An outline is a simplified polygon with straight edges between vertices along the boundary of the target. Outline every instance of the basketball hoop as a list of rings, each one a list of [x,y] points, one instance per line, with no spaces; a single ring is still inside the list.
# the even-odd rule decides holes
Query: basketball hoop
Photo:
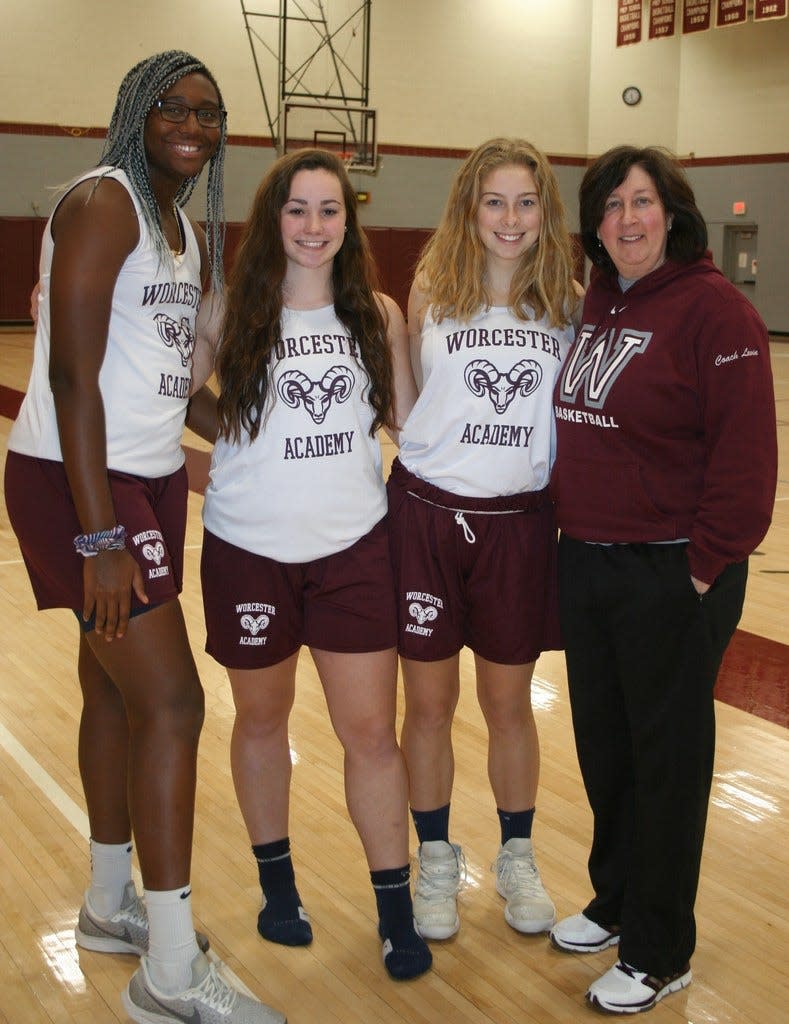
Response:
[[[349,173],[376,174],[379,166],[376,137],[376,111],[371,108],[319,104],[295,103],[287,101],[283,103],[281,114],[283,154],[311,143],[313,147],[333,151]]]
[[[377,167],[365,162],[362,154],[360,160],[360,154],[353,151],[340,151],[338,155],[345,167],[348,173],[354,173],[375,174],[377,171]]]

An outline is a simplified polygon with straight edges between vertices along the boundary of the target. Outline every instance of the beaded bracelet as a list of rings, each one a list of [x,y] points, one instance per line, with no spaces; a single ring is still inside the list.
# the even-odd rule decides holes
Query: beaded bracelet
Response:
[[[125,526],[117,525],[110,529],[79,535],[74,538],[74,546],[77,552],[84,557],[95,557],[99,552],[106,551],[123,550],[125,546],[126,534]]]

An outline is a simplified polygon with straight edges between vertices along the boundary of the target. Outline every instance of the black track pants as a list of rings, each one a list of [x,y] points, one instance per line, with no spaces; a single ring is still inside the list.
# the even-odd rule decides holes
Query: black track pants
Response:
[[[588,868],[595,895],[584,913],[601,926],[621,926],[620,957],[628,964],[657,977],[671,975],[686,964],[695,948],[695,903],[713,766],[715,739],[713,689],[721,659],[741,615],[747,577],[747,561],[729,566],[701,599],[692,586],[684,544],[634,544],[606,546],[579,542],[563,535],[560,541],[560,607],[577,752],[587,794],[594,816],[594,833]]]

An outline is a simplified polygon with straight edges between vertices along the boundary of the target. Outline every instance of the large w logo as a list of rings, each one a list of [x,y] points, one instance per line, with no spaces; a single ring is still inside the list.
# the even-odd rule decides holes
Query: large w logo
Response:
[[[644,352],[651,341],[652,332],[640,332],[627,328],[621,328],[617,335],[615,327],[593,340],[594,327],[585,324],[579,334],[576,344],[563,372],[561,380],[560,396],[563,401],[575,404],[581,385],[584,390],[584,405],[589,408],[600,409],[604,407],[606,398],[616,380],[633,357]]]

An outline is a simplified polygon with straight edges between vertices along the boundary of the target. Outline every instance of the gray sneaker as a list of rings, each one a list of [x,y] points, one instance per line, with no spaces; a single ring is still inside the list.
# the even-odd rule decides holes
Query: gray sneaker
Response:
[[[111,953],[126,953],[140,956],[148,951],[149,929],[146,909],[143,901],[137,894],[134,881],[130,880],[125,887],[120,909],[108,919],[98,917],[91,910],[86,899],[80,910],[75,933],[77,945],[87,950]],[[204,953],[209,947],[209,938],[200,932],[195,932],[198,946]]]
[[[131,1019],[139,1024],[168,1024],[172,1022],[187,1024],[287,1024],[285,1016],[264,1004],[239,992],[227,983],[217,969],[220,965],[211,962],[203,953],[199,953],[192,962],[192,986],[184,992],[174,995],[168,995],[159,991],[153,983],[148,972],[146,956],[141,958],[140,965],[121,996],[123,1007]]]

